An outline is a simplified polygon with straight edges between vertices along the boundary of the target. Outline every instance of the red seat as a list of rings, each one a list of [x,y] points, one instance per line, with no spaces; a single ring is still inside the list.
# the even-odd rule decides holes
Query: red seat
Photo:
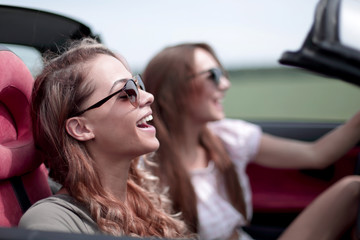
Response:
[[[33,82],[33,78],[30,72],[21,59],[8,49],[0,45],[0,226],[7,227],[17,226],[20,218],[29,206],[40,199],[51,195],[51,191],[47,181],[47,170],[43,164],[39,153],[35,150],[31,127],[31,121],[29,111],[29,105]]]
[[[247,171],[250,181],[253,193],[253,199],[254,213],[260,212],[263,213],[299,213],[321,193],[337,181],[346,176],[354,174],[359,156],[360,152],[360,147],[354,147],[340,159],[334,163],[330,177],[326,179],[317,178],[313,176],[306,174],[302,171],[285,169],[274,169],[265,167],[252,163],[248,166]]]

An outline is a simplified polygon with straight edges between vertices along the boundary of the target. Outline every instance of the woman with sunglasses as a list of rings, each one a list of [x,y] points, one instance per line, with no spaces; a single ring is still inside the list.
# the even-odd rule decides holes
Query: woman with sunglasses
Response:
[[[120,58],[102,45],[91,39],[85,39],[74,43],[71,47],[61,55],[47,62],[41,74],[36,78],[32,98],[32,115],[35,144],[42,152],[50,171],[50,176],[63,186],[58,193],[33,205],[22,218],[19,226],[31,229],[92,234],[103,233],[113,235],[142,236],[177,238],[187,236],[187,230],[184,223],[168,213],[170,209],[169,202],[164,194],[160,194],[156,184],[157,179],[144,170],[148,161],[143,162],[143,170],[139,168],[138,160],[141,155],[155,151],[160,144],[155,136],[155,128],[147,122],[153,118],[150,106],[154,99],[152,94],[146,92],[140,76],[133,77]]]
[[[209,45],[198,43],[182,44],[166,48],[159,53],[150,61],[143,74],[143,78],[149,92],[155,95],[155,100],[152,106],[155,126],[161,146],[153,157],[159,168],[153,170],[159,176],[162,183],[170,187],[170,195],[176,211],[181,211],[190,229],[198,233],[202,239],[247,239],[247,235],[239,228],[250,223],[252,214],[251,194],[245,168],[250,161],[269,167],[280,168],[320,168],[329,165],[338,159],[360,140],[360,112],[343,125],[314,143],[308,143],[281,138],[264,134],[258,126],[239,120],[224,119],[222,101],[230,84],[217,57]],[[282,235],[280,239],[335,239],[354,222],[360,194],[360,177],[352,176],[340,181],[323,194],[306,209]]]

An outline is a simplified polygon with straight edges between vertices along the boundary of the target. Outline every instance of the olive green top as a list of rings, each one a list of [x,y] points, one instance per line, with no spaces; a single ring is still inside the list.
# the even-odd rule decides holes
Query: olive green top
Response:
[[[69,195],[59,194],[41,200],[37,202],[29,208],[20,220],[19,227],[34,230],[65,232],[91,234],[97,234],[101,233],[96,223],[91,217],[88,209]]]

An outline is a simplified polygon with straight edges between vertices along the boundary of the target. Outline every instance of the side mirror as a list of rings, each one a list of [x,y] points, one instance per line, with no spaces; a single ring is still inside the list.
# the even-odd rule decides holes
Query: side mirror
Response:
[[[284,52],[279,61],[281,64],[294,66],[306,69],[329,77],[338,78],[347,82],[360,86],[360,0],[320,0],[316,8],[314,22],[300,50],[294,52],[288,51]]]

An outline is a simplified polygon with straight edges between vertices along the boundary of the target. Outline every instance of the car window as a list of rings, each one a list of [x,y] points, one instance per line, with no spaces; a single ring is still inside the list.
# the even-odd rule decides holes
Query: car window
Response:
[[[228,71],[232,85],[226,94],[224,105],[225,111],[228,117],[246,119],[244,120],[267,121],[301,121],[324,122],[341,122],[347,119],[351,116],[358,110],[360,101],[360,88],[354,85],[335,79],[320,76],[310,72],[292,67],[279,67],[281,68],[259,69],[246,69],[235,71]]]
[[[15,53],[16,55],[22,59],[22,60],[26,65],[27,66],[34,77],[39,73],[40,73],[43,67],[42,57],[40,52],[36,49],[32,47],[20,45],[10,44],[6,44],[0,43],[5,46]]]

